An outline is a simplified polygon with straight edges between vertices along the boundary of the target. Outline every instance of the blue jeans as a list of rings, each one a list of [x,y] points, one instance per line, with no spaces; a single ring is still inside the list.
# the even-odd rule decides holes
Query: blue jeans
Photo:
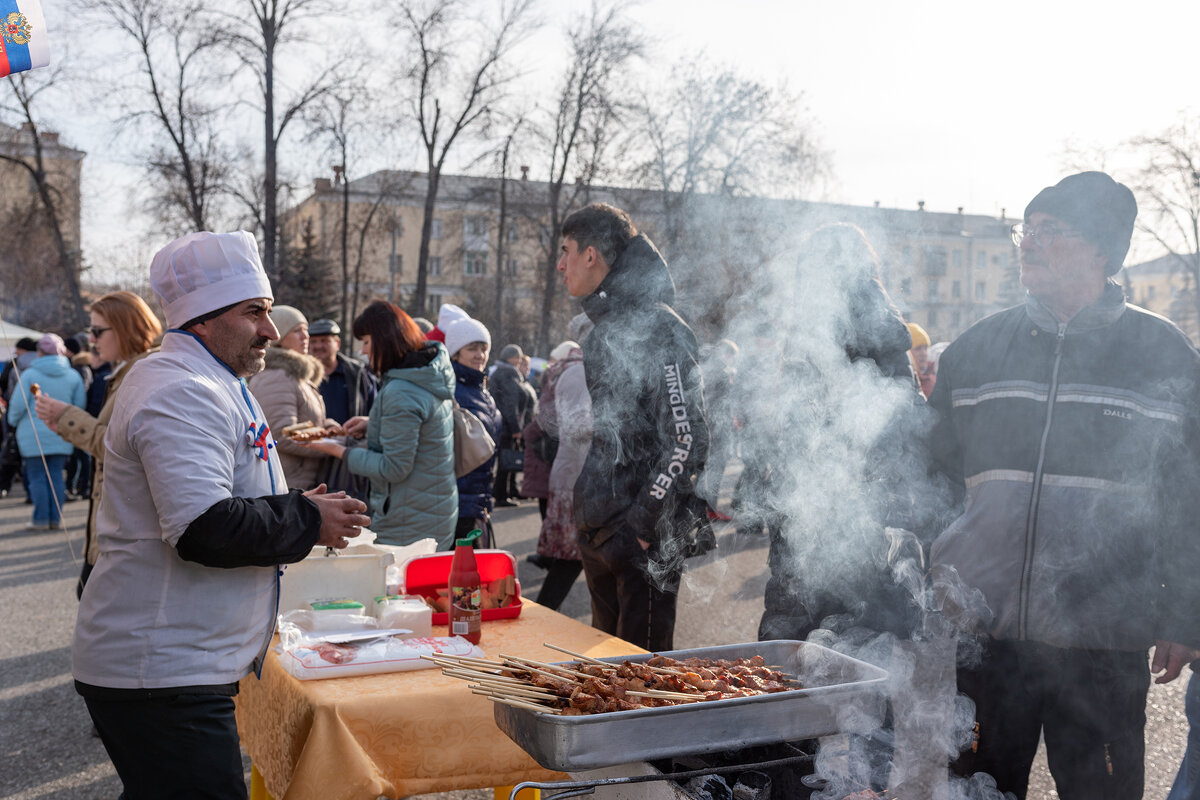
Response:
[[[23,458],[23,468],[33,509],[33,524],[37,526],[61,524],[60,509],[66,497],[64,472],[67,455],[46,455],[44,467],[41,457]]]
[[[1200,680],[1194,666],[1185,695],[1185,711],[1189,726],[1187,745],[1183,759],[1167,800],[1197,800],[1200,796]]]

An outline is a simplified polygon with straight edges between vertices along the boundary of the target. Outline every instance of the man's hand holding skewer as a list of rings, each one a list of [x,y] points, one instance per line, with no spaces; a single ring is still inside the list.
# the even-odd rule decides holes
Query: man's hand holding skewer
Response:
[[[347,496],[345,492],[327,493],[325,483],[304,493],[305,497],[317,504],[321,514],[321,526],[317,545],[341,549],[346,547],[351,539],[359,535],[362,528],[370,525],[371,521],[365,514],[367,507],[363,502],[355,498]]]

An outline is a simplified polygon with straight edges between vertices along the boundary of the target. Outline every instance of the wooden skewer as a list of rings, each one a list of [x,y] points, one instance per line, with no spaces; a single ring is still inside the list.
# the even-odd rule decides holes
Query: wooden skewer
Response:
[[[644,692],[627,690],[625,694],[638,697],[646,697],[684,702],[691,702],[704,700],[703,695],[697,695],[669,692],[649,690]]]
[[[529,682],[515,678],[480,672],[469,670],[444,667],[443,674],[450,677],[467,680],[485,680],[517,686],[530,686]]]
[[[555,698],[551,697],[529,696],[529,694],[514,693],[506,691],[504,692],[483,686],[472,686],[469,693],[476,694],[480,694],[485,697],[501,697],[512,700],[523,700],[528,703],[553,703]]]
[[[596,677],[558,665],[540,662],[532,660],[509,656],[501,655],[500,657],[510,664],[515,664],[523,667],[527,665],[535,666],[544,669],[548,669],[557,670],[572,676],[586,679]]]
[[[517,700],[511,700],[499,697],[493,696],[489,698],[494,702],[533,711],[558,715],[562,712],[557,709]]]
[[[479,685],[488,688],[492,688],[508,690],[551,697],[558,697],[556,693],[550,690],[526,685],[524,686],[499,682],[479,681],[475,685]]]
[[[565,654],[573,657],[577,659],[581,662],[585,662],[597,666],[613,670],[617,669],[619,665],[603,661],[548,643],[544,643],[545,647]]]
[[[450,660],[465,663],[470,663],[496,667],[504,667],[501,661],[485,659],[475,657],[444,654],[439,654],[435,656],[444,660]]]

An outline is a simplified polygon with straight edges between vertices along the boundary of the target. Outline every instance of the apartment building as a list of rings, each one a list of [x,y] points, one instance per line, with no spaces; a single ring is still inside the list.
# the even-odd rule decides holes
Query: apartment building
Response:
[[[1016,250],[1009,231],[1017,220],[985,215],[928,211],[923,208],[897,209],[762,198],[697,198],[692,207],[718,221],[709,227],[730,227],[731,251],[744,254],[735,271],[760,268],[781,224],[808,231],[826,222],[850,222],[864,229],[881,256],[884,283],[907,319],[926,327],[934,341],[950,340],[984,316],[1021,301]],[[558,248],[557,235],[548,230],[548,184],[526,178],[506,181],[507,215],[503,232],[499,220],[500,181],[496,178],[443,175],[431,225],[427,314],[446,302],[457,303],[486,322],[495,307],[499,285],[506,321],[529,333],[540,312],[545,277]],[[307,225],[322,259],[340,265],[343,217],[347,219],[347,258],[351,274],[360,269],[359,290],[364,302],[383,297],[403,304],[416,287],[416,271],[427,176],[419,172],[383,171],[343,184],[319,177],[311,194],[285,215],[284,236],[293,248]],[[666,231],[669,225],[662,193],[621,187],[595,186],[580,190],[578,203],[608,201],[626,209],[664,251],[679,284],[687,285],[685,271],[694,259],[673,260]],[[568,314],[571,305],[556,299],[556,318]]]

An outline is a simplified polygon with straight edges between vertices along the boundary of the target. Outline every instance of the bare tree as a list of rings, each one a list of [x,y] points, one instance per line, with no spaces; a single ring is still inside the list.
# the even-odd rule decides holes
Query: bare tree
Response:
[[[1190,295],[1190,306],[1177,322],[1190,328],[1200,317],[1200,231],[1200,122],[1184,118],[1175,125],[1156,135],[1135,138],[1129,144],[1141,167],[1132,176],[1130,184],[1139,200],[1138,228],[1170,254],[1175,267],[1184,275],[1187,283],[1186,293]]]
[[[494,311],[495,315],[494,335],[497,341],[505,341],[504,291],[506,274],[505,263],[507,256],[507,238],[510,214],[509,203],[509,161],[513,143],[525,121],[523,116],[516,120],[505,139],[500,155],[500,175],[496,259]]]
[[[393,14],[393,25],[404,40],[397,46],[401,53],[411,49],[412,57],[403,67],[403,75],[414,90],[409,113],[418,125],[426,158],[427,184],[415,289],[408,306],[415,315],[425,313],[429,249],[441,175],[449,154],[460,140],[486,123],[512,77],[504,64],[512,49],[530,31],[532,0],[502,0],[495,26],[478,31],[471,21],[470,6],[463,0],[403,0]]]
[[[95,0],[93,9],[100,12],[136,46],[143,83],[124,121],[136,123],[148,120],[159,137],[147,150],[147,164],[152,195],[148,204],[168,230],[179,233],[189,230],[210,230],[214,211],[230,171],[231,153],[223,144],[218,116],[227,104],[216,100],[215,87],[226,84],[230,75],[220,73],[215,55],[229,37],[198,4],[181,5],[167,0]]]
[[[589,16],[568,30],[570,61],[560,83],[550,121],[543,135],[549,157],[546,205],[543,210],[549,228],[543,239],[545,258],[543,265],[541,314],[537,337],[538,352],[548,352],[556,298],[562,293],[557,273],[558,251],[558,232],[567,214],[599,172],[605,150],[613,139],[612,130],[617,126],[621,107],[615,98],[619,77],[629,62],[643,56],[646,42],[625,16],[625,4],[619,3],[605,7],[594,2]],[[579,180],[567,184],[573,174]]]
[[[654,213],[660,224],[660,247],[678,268],[672,270],[685,298],[681,304],[710,325],[720,326],[721,310],[738,290],[737,276],[756,266],[752,249],[743,248],[745,240],[769,237],[771,230],[753,231],[756,205],[743,199],[752,196],[802,196],[826,172],[828,159],[815,143],[798,98],[784,88],[772,88],[729,69],[713,68],[701,56],[680,64],[659,92],[644,92],[628,147],[642,149],[630,176],[636,186],[652,190],[659,204]]]
[[[80,287],[80,274],[82,270],[80,242],[68,240],[63,228],[70,214],[78,214],[78,210],[70,207],[71,201],[59,183],[66,181],[72,183],[71,194],[78,202],[79,192],[77,178],[50,171],[47,163],[46,138],[39,128],[36,109],[43,92],[53,90],[61,75],[56,69],[47,73],[33,75],[22,73],[8,76],[7,83],[10,91],[0,95],[0,112],[14,116],[22,128],[0,142],[0,162],[11,164],[27,174],[40,206],[37,214],[26,218],[36,226],[21,231],[25,237],[41,228],[47,233],[57,263],[53,265],[60,274],[67,290],[62,316],[69,327],[81,326],[88,322]],[[54,286],[44,272],[35,272],[41,286]]]
[[[341,65],[336,63],[319,71],[317,75],[288,95],[281,105],[282,111],[277,114],[276,69],[280,47],[303,40],[300,31],[304,22],[332,9],[329,0],[238,0],[242,6],[248,8],[255,23],[253,35],[242,34],[240,25],[229,26],[235,51],[256,78],[263,117],[263,165],[261,207],[264,265],[273,279],[278,277],[277,253],[278,245],[278,208],[280,184],[278,169],[278,153],[281,140],[289,125],[311,104],[325,96],[333,85]]]

